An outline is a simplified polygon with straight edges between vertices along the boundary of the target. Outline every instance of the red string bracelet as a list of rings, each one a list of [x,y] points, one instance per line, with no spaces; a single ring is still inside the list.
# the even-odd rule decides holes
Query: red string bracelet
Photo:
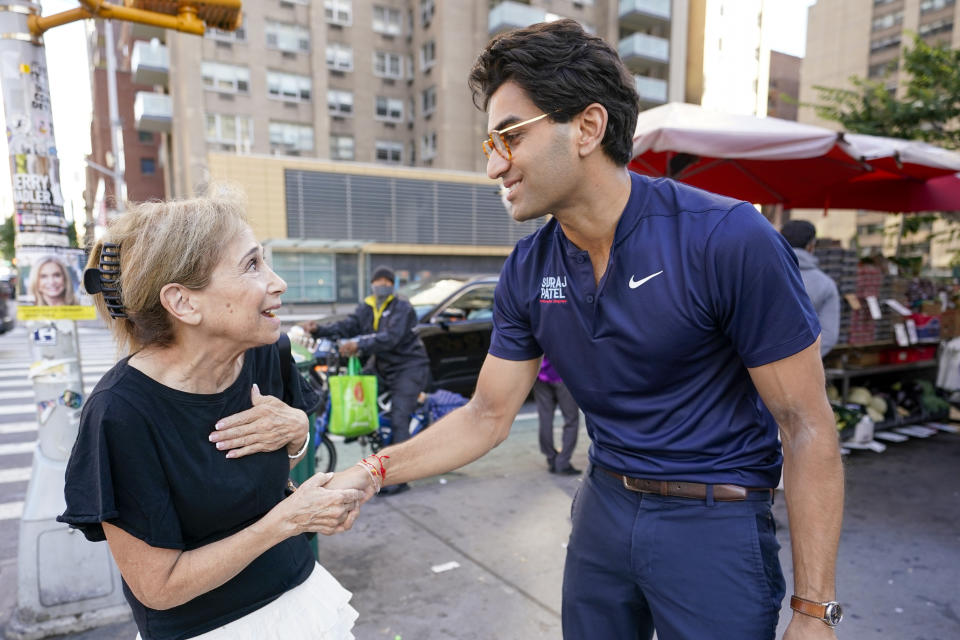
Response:
[[[372,457],[376,458],[379,465],[381,480],[385,480],[386,472],[383,462],[383,460],[391,458],[387,455],[379,456],[375,454],[371,454],[368,458]],[[364,458],[366,462],[367,458]]]

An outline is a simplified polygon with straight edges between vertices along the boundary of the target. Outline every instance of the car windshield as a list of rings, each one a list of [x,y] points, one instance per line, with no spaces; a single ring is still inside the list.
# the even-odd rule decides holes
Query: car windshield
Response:
[[[416,313],[419,320],[424,314],[462,287],[467,279],[461,279],[446,277],[435,279],[425,280],[409,284],[402,288],[399,293],[408,298]]]

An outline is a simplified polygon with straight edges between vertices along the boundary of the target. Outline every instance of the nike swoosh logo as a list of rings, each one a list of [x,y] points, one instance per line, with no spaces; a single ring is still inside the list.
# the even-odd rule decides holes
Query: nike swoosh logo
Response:
[[[642,279],[638,281],[631,276],[629,283],[629,288],[634,289],[642,285],[646,282],[659,275],[664,272],[661,270]]]

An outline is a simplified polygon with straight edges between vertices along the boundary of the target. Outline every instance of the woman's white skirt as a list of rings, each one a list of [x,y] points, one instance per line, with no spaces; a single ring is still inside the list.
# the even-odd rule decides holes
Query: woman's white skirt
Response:
[[[337,580],[321,565],[316,564],[310,576],[304,582],[265,606],[221,627],[195,637],[196,640],[265,640],[297,638],[307,638],[319,640],[355,640],[351,630],[359,614],[349,604],[352,594],[341,586]],[[142,640],[138,633],[137,640]]]

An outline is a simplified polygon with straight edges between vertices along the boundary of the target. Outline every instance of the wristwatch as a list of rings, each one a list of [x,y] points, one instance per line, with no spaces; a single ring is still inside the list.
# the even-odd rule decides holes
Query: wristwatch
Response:
[[[821,602],[817,602],[804,599],[794,595],[791,597],[790,606],[794,611],[822,620],[827,625],[831,627],[837,626],[841,621],[843,617],[842,609],[839,603],[835,601]]]

